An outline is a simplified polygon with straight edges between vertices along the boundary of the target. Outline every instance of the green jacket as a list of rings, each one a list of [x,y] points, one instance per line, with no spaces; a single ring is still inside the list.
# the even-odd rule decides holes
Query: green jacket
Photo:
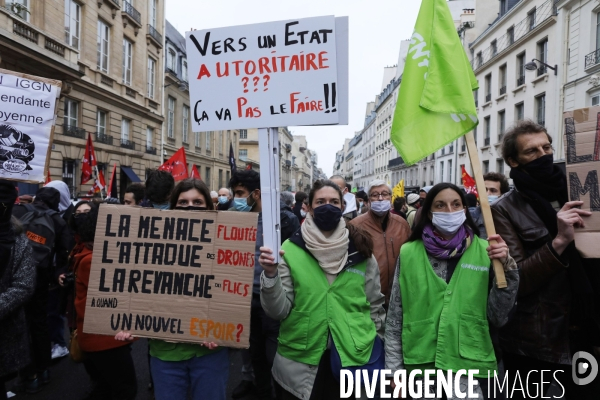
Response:
[[[490,260],[486,252],[487,241],[475,237],[473,242],[460,259],[449,283],[438,277],[433,270],[422,241],[416,241],[404,244],[401,250],[402,267],[400,271],[400,283],[403,311],[402,343],[404,362],[408,369],[438,368],[443,370],[478,369],[477,377],[486,377],[498,368],[490,336],[487,317],[487,306],[489,287]]]
[[[330,285],[324,273],[315,258],[292,242],[286,241],[282,247],[285,252],[284,258],[290,269],[291,278],[294,282],[295,302],[290,314],[281,322],[278,351],[283,356],[294,361],[317,366],[327,346],[328,337],[330,332],[340,356],[343,366],[358,366],[366,364],[370,358],[376,334],[376,329],[370,315],[370,305],[365,294],[365,284],[366,260],[345,268]]]

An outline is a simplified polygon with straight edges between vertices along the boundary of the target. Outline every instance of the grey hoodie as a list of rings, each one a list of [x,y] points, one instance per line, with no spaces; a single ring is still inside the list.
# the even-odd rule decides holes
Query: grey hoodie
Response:
[[[65,210],[71,205],[70,197],[71,197],[70,191],[67,184],[62,181],[52,181],[47,184],[43,187],[50,187],[58,190],[60,194],[59,211],[62,215]]]

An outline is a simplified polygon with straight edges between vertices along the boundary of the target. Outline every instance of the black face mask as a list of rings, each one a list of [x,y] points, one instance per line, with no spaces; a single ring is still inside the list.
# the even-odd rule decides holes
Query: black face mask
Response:
[[[179,206],[175,207],[175,210],[195,211],[206,211],[207,209],[207,207],[203,206],[204,207],[196,206]]]
[[[86,213],[73,214],[73,224],[75,228],[76,233],[80,235],[80,241],[85,242],[94,241],[97,213],[93,212],[88,212]]]
[[[323,231],[330,231],[334,230],[337,226],[342,216],[342,210],[339,208],[331,204],[327,204],[315,208],[313,211],[313,219],[318,228]]]
[[[527,173],[535,179],[540,181],[544,181],[552,177],[554,171],[553,154],[548,154],[520,166],[527,172]]]

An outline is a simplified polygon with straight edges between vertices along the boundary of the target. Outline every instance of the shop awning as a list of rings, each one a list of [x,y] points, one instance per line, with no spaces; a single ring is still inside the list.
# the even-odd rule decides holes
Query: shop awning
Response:
[[[142,181],[136,174],[131,167],[121,166],[121,169],[133,183],[142,182]]]

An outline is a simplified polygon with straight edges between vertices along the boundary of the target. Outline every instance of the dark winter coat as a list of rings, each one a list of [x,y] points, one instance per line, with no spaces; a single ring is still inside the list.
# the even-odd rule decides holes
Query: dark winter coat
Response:
[[[28,331],[25,317],[24,306],[35,290],[36,270],[29,241],[24,235],[18,233],[10,256],[5,267],[1,269],[0,282],[0,377],[4,376],[25,367],[29,362],[30,356]]]

